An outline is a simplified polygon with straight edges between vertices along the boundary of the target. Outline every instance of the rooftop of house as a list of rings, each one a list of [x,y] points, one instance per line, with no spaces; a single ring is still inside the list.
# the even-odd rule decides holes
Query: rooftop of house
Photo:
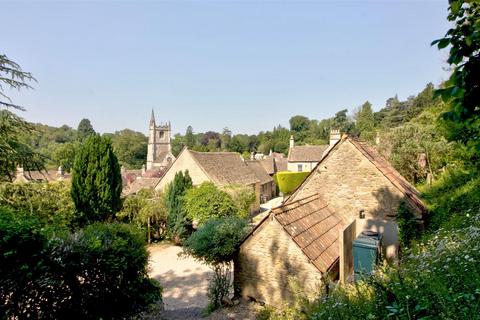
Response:
[[[319,162],[322,158],[325,151],[330,145],[304,145],[302,146],[294,146],[289,149],[288,158],[288,162]]]
[[[222,185],[236,184],[245,185],[253,184],[259,182],[259,180],[256,175],[245,163],[240,154],[233,152],[200,152],[188,150],[196,162],[213,181],[215,183]]]
[[[31,171],[23,170],[22,168],[18,168],[16,174],[15,181],[19,181],[23,179],[25,181],[50,182],[60,180],[71,180],[71,174],[63,172],[63,170],[57,170],[53,169],[51,170]]]
[[[339,258],[339,232],[344,226],[342,220],[329,208],[327,203],[317,194],[310,196],[272,209],[272,213],[275,218],[307,257],[320,272],[324,273],[332,268]]]
[[[247,165],[254,173],[262,185],[273,181],[273,179],[261,164],[261,161],[257,160],[250,160],[245,162]]]
[[[156,177],[154,178],[142,177],[135,180],[125,187],[124,187],[122,192],[122,196],[126,196],[138,193],[140,190],[145,189],[152,189],[157,185],[161,178]]]

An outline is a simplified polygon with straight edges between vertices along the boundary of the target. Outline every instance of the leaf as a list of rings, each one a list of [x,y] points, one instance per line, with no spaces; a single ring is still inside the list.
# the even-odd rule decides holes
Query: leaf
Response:
[[[437,44],[438,49],[442,49],[446,47],[450,44],[450,39],[448,38],[443,38],[438,41],[438,46]]]

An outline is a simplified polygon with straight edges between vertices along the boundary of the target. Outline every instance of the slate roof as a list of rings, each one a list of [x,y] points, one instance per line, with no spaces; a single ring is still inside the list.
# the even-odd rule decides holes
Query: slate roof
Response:
[[[349,137],[348,139],[370,162],[396,187],[402,192],[406,199],[413,207],[418,209],[423,215],[427,210],[420,198],[420,193],[387,161],[373,148],[365,142]]]
[[[295,146],[289,149],[288,158],[288,162],[318,162],[322,159],[324,152],[330,145],[305,145],[303,146]]]
[[[260,182],[261,185],[268,183],[272,183],[273,179],[267,172],[262,165],[260,161],[256,160],[250,160],[244,162],[246,163],[248,168],[249,168],[253,171],[257,178]]]
[[[292,239],[318,270],[323,273],[327,272],[339,259],[339,232],[344,226],[342,220],[329,208],[327,203],[318,196],[320,195],[316,194],[272,209],[272,214]]]
[[[196,162],[213,181],[215,183],[221,185],[237,184],[246,185],[257,183],[259,180],[254,173],[245,163],[239,154],[234,152],[199,152],[188,150]]]

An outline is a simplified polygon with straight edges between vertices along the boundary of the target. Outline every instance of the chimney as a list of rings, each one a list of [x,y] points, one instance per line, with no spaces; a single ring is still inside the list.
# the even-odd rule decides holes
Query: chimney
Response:
[[[62,166],[59,166],[57,171],[57,175],[60,177],[63,177],[64,175],[64,171]]]
[[[251,152],[250,156],[250,160],[255,160],[255,152]]]
[[[141,175],[143,176],[144,175],[146,171],[146,167],[144,163],[142,166]]]
[[[291,135],[290,140],[290,148],[293,148],[294,146],[294,139],[293,135]]]
[[[126,169],[124,165],[122,165],[121,168],[121,174],[124,174],[126,171]]]
[[[22,166],[17,166],[16,171],[16,179],[20,179],[24,178],[24,170]]]
[[[340,135],[340,131],[337,129],[331,129],[330,134],[330,140],[329,145],[333,145],[339,141],[341,137]]]

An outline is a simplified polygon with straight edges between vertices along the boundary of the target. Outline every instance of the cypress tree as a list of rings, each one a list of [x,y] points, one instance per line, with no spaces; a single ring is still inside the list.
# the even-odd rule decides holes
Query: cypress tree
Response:
[[[92,222],[109,220],[121,207],[121,202],[120,197],[122,189],[122,182],[119,163],[114,153],[110,139],[102,137],[98,135],[91,135],[84,142],[76,155],[72,172],[72,178],[71,193],[75,207],[75,219],[77,224],[81,226]]]
[[[190,224],[186,217],[184,206],[184,200],[183,198],[187,190],[192,187],[192,181],[187,169],[186,173],[180,172],[176,173],[174,179],[167,189],[166,202],[168,213],[167,225],[168,227],[170,236],[175,243],[180,243],[187,235]]]

